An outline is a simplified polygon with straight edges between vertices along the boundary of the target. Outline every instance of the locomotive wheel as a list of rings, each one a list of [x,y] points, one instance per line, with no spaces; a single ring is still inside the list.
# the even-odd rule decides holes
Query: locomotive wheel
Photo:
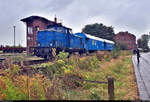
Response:
[[[52,60],[52,57],[51,56],[47,56],[47,60],[50,60],[48,61]]]

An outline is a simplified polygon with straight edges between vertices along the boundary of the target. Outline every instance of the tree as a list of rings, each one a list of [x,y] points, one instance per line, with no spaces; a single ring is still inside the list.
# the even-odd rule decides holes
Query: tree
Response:
[[[94,24],[90,24],[85,26],[82,30],[83,33],[85,33],[95,36],[106,39],[110,40],[114,40],[114,35],[115,37],[114,31],[112,26],[108,27],[104,25],[101,23],[100,24],[96,23]]]
[[[127,50],[127,46],[126,43],[115,43],[115,48],[119,49],[120,50]]]
[[[19,43],[18,47],[21,48],[22,48],[22,45]]]
[[[150,37],[150,35],[144,34],[141,36],[141,40],[142,48],[143,50],[147,49],[148,50],[149,49],[148,44]]]

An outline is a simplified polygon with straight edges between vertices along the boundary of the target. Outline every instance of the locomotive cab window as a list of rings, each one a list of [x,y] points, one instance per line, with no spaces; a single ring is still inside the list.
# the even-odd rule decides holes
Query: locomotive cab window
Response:
[[[51,48],[53,44],[51,43],[53,42],[50,42],[50,46]]]
[[[54,27],[50,27],[49,29],[48,27],[48,30],[53,31],[55,31],[55,28]]]
[[[64,33],[64,28],[62,27],[57,27],[57,30],[55,31],[62,33]]]
[[[40,46],[40,43],[38,41],[37,46]]]

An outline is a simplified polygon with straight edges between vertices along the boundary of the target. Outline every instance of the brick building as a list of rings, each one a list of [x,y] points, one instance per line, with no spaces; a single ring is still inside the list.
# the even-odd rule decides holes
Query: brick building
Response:
[[[28,17],[20,20],[26,24],[26,35],[27,43],[27,47],[26,51],[27,49],[27,54],[30,54],[32,52],[31,49],[32,51],[31,47],[36,47],[36,36],[38,31],[41,30],[47,29],[48,24],[49,25],[54,25],[59,24],[61,23],[57,23],[57,19],[55,17],[54,21],[51,21],[43,17],[36,16],[32,16]]]
[[[128,50],[131,50],[136,48],[136,36],[126,31],[127,32],[120,32],[117,34],[116,34],[114,38],[116,43],[125,44]]]

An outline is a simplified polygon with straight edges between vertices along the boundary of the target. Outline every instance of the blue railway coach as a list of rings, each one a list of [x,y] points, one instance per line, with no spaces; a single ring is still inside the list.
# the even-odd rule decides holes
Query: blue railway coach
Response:
[[[89,35],[90,34],[80,33],[76,33],[75,35],[82,37],[84,45],[84,49],[87,51],[94,52],[92,51],[103,50],[112,50],[114,47],[114,42],[109,40],[104,39]]]

